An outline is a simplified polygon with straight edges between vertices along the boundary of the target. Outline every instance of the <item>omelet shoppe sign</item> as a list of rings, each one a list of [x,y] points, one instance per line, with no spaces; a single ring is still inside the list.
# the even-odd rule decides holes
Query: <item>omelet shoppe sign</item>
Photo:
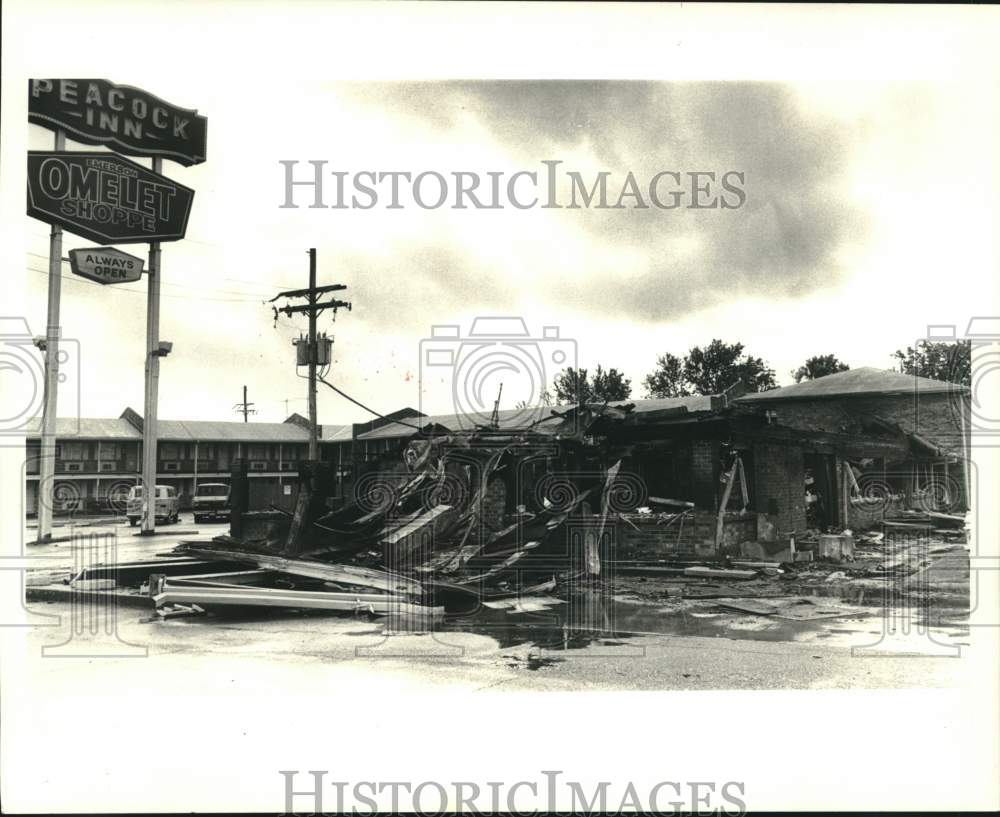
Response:
[[[185,236],[194,190],[116,154],[85,151],[28,151],[28,215],[63,227],[84,238],[105,243],[132,243],[179,240]]]

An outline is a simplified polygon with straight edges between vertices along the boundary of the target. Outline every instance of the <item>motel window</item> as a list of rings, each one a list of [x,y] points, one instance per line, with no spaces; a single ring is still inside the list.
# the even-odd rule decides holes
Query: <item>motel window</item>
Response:
[[[85,447],[84,443],[78,442],[69,442],[60,444],[60,458],[64,460],[81,460],[85,459]]]
[[[172,460],[177,459],[179,454],[177,443],[165,443],[160,444],[158,448],[160,459],[167,460]]]

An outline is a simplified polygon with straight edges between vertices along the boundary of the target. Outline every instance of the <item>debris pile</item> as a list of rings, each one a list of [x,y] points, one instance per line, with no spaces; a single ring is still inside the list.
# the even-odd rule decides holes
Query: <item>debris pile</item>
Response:
[[[353,501],[333,510],[327,507],[318,468],[302,478],[294,514],[276,508],[255,528],[252,513],[233,525],[233,535],[179,543],[173,555],[204,561],[234,563],[238,569],[179,576],[151,576],[150,593],[157,607],[271,606],[364,612],[377,615],[439,615],[448,609],[468,608],[484,600],[551,591],[561,583],[600,576],[602,556],[601,545],[620,461],[604,471],[590,470],[580,477],[549,484],[541,496],[525,497],[513,519],[497,511],[494,492],[513,482],[509,477],[535,468],[544,475],[553,437],[560,439],[560,452],[579,453],[584,429],[576,408],[542,431],[512,435],[491,428],[478,433],[417,438],[406,445],[401,462],[388,470],[363,475],[356,484]]]
[[[580,406],[563,412],[551,411],[534,429],[506,432],[496,426],[463,433],[440,430],[412,437],[396,458],[356,478],[352,501],[334,507],[324,474],[325,463],[307,463],[300,471],[295,511],[234,509],[230,535],[180,542],[168,558],[83,572],[74,578],[74,586],[95,591],[108,581],[143,583],[160,616],[188,615],[219,608],[278,608],[311,609],[405,618],[439,617],[447,611],[465,612],[499,600],[614,583],[616,589],[660,584],[670,599],[735,599],[834,593],[850,582],[908,574],[927,567],[923,550],[897,546],[900,540],[924,532],[941,544],[964,543],[965,517],[934,512],[898,511],[885,518],[880,532],[812,528],[779,536],[772,526],[752,540],[727,540],[723,533],[732,498],[741,524],[760,522],[750,508],[748,478],[740,455],[734,454],[721,474],[722,496],[710,512],[687,500],[637,494],[622,469],[623,459],[588,440],[628,414],[628,407]],[[616,552],[614,531],[655,528],[658,539],[676,541],[700,524],[694,549],[663,551]],[[766,614],[787,617],[823,614],[784,603],[756,606]],[[631,492],[635,503],[624,513],[620,494]]]

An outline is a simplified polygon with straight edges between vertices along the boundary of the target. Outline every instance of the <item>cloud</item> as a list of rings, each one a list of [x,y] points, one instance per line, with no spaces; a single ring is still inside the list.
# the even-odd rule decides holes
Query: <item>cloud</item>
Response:
[[[600,170],[609,171],[609,197],[613,203],[630,171],[643,189],[660,170],[724,173],[731,170],[744,173],[746,202],[740,209],[585,209],[560,211],[560,218],[592,245],[609,249],[591,269],[538,269],[538,296],[566,300],[577,306],[649,321],[662,320],[744,294],[796,297],[835,283],[848,273],[837,261],[844,245],[864,239],[867,220],[844,189],[853,147],[836,120],[805,112],[791,87],[769,83],[678,83],[602,81],[474,82],[389,83],[366,87],[354,98],[445,132],[474,126],[530,169],[542,171],[541,160],[563,159],[562,171],[578,170],[590,184]],[[463,279],[457,272],[453,284],[482,286],[482,277]]]
[[[306,285],[308,246],[319,248],[319,283],[345,283],[354,311],[321,320],[321,330],[337,332],[335,378],[350,393],[384,409],[415,402],[418,345],[434,323],[467,323],[478,314],[522,314],[532,329],[554,323],[579,342],[583,365],[617,366],[638,382],[663,350],[679,352],[715,337],[738,340],[784,373],[802,362],[786,341],[789,332],[856,364],[880,364],[887,351],[915,337],[913,313],[925,299],[911,271],[946,268],[972,277],[982,264],[954,262],[957,245],[968,254],[988,238],[990,205],[944,211],[934,205],[989,190],[968,185],[989,145],[989,129],[968,127],[980,114],[979,99],[920,86],[880,86],[859,100],[857,87],[802,86],[776,83],[542,82],[305,83],[272,95],[276,110],[247,137],[245,115],[260,89],[236,87],[203,100],[210,119],[210,161],[195,168],[169,167],[168,175],[197,189],[188,239],[165,247],[161,335],[176,344],[160,375],[162,416],[228,417],[246,382],[265,419],[283,419],[286,410],[302,409],[303,382],[296,374],[291,340],[307,325],[302,317],[284,318],[273,328],[270,308],[261,303],[280,290]],[[743,171],[747,201],[739,210],[421,210],[279,209],[283,193],[280,159],[327,159],[329,170],[539,171],[550,158],[587,179],[607,170],[612,200],[630,170],[642,183],[659,171]],[[65,280],[63,329],[84,344],[85,414],[110,416],[141,403],[145,286],[129,285],[133,293]],[[30,257],[28,316],[44,321],[47,229],[27,219]],[[324,393],[320,413],[327,423],[359,419],[360,409]],[[864,339],[845,334],[841,315],[866,310]],[[882,323],[885,297],[911,299],[893,313],[892,329]],[[52,134],[32,125],[32,147],[48,148]],[[966,172],[928,175],[927,168],[957,163]],[[187,99],[189,91],[153,84],[166,98]],[[951,288],[935,297],[959,299],[966,290]],[[86,243],[67,233],[64,250]],[[871,341],[876,323],[890,340]]]

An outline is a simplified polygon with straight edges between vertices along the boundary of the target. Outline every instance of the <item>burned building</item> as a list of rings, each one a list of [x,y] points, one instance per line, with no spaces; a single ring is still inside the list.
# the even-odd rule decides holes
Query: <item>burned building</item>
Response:
[[[371,505],[372,497],[414,474],[412,458],[419,445],[434,445],[443,472],[433,480],[438,492],[421,501],[463,507],[475,495],[477,524],[496,532],[530,515],[572,505],[582,514],[607,514],[606,532],[620,553],[655,558],[681,554],[718,556],[753,541],[777,542],[808,533],[874,527],[888,514],[909,508],[946,512],[966,510],[969,502],[968,445],[968,390],[954,384],[872,369],[857,369],[763,393],[708,395],[497,411],[490,416],[424,415],[410,408],[365,423],[320,427],[321,506],[317,514]],[[307,432],[305,421],[294,415],[283,424],[164,422],[159,456],[163,480],[231,477],[244,481],[243,510],[286,515],[295,506]],[[129,411],[113,424],[128,433],[127,446],[101,427],[60,445],[63,460],[74,446],[92,444],[102,461],[120,449],[133,457],[112,470],[102,462],[105,480],[94,483],[97,496],[113,476],[123,485],[138,477],[139,434]],[[56,467],[61,480],[90,478],[70,463]],[[503,450],[480,486],[477,481],[492,452]]]
[[[619,465],[609,500],[618,546],[647,554],[689,553],[708,556],[750,540],[774,541],[811,532],[878,525],[886,511],[913,505],[947,511],[964,507],[961,458],[943,447],[954,426],[943,424],[933,436],[919,433],[919,417],[903,410],[905,398],[913,399],[914,379],[901,374],[862,371],[850,379],[838,374],[808,401],[795,397],[800,387],[739,396],[713,395],[615,402],[604,406],[552,407],[498,412],[492,429],[459,415],[411,418],[405,422],[387,423],[357,438],[382,452],[374,461],[355,463],[360,480],[349,494],[357,495],[364,476],[385,468],[414,440],[462,436],[480,446],[491,435],[518,441],[517,465],[499,470],[491,479],[484,500],[486,513],[499,525],[543,506],[553,492],[568,494],[600,482],[615,464]],[[947,399],[933,406],[937,419],[959,387],[930,381],[918,385],[924,394]],[[911,466],[914,473],[938,479],[950,473],[950,483],[905,480]]]
[[[962,385],[872,368],[860,368],[762,393],[742,395],[735,403],[762,411],[775,424],[809,434],[832,434],[853,441],[853,445],[836,447],[809,446],[803,449],[802,466],[816,512],[807,515],[814,526],[866,527],[880,520],[885,511],[914,508],[926,511],[958,512],[968,510],[971,493],[969,458],[970,409],[969,389]],[[896,438],[903,446],[884,450],[862,444],[874,434]],[[806,520],[800,515],[793,523],[801,526]]]

